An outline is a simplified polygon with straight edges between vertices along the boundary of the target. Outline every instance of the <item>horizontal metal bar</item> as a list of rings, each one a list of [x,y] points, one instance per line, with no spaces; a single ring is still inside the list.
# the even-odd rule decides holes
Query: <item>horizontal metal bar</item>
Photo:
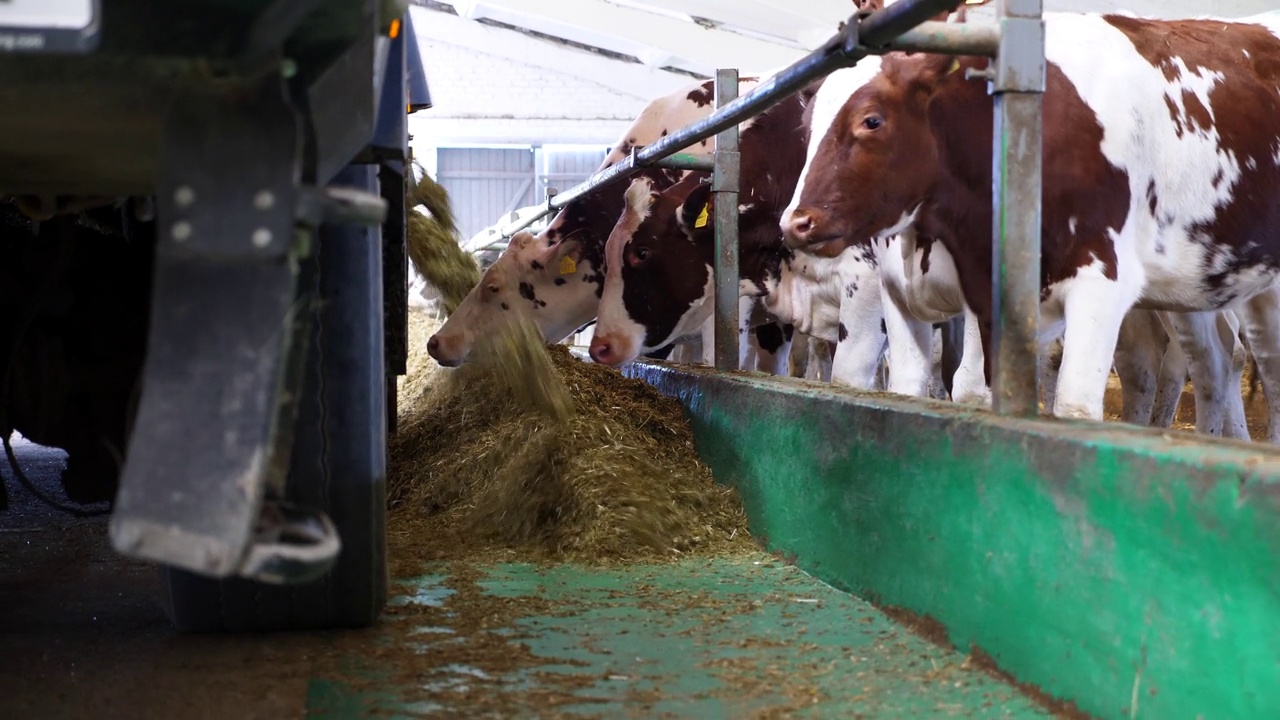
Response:
[[[503,235],[509,237],[540,219],[609,184],[629,177],[642,168],[713,136],[724,130],[768,109],[804,87],[812,81],[837,69],[854,65],[869,54],[887,52],[886,44],[940,12],[954,10],[962,0],[902,0],[859,20],[855,15],[847,25],[847,29],[747,93],[710,115],[664,137],[660,141],[633,153],[624,160],[550,199],[543,210],[504,228]],[[938,52],[954,52],[939,46]],[[935,42],[923,37],[920,42]]]
[[[711,172],[714,167],[714,162],[711,158],[685,153],[677,153],[668,157],[660,159],[649,164],[650,167],[655,167],[696,171]]]
[[[999,46],[1000,27],[993,23],[949,23],[929,20],[882,46],[884,51],[934,52],[938,53],[995,57]],[[875,52],[879,53],[881,49],[877,48]]]
[[[866,48],[877,48],[886,44],[922,24],[943,11],[953,11],[960,5],[962,0],[901,0],[867,16],[861,22],[848,24],[850,29],[857,28],[857,43]]]
[[[642,168],[712,136],[723,130],[771,107],[802,88],[811,81],[836,69],[853,64],[842,52],[843,36],[839,34],[817,51],[806,56],[720,110],[665,137],[658,142],[632,154],[619,163],[596,174],[586,181],[555,196],[543,211],[504,228],[503,235],[509,237],[547,215],[558,211],[570,203],[611,183],[629,177]]]

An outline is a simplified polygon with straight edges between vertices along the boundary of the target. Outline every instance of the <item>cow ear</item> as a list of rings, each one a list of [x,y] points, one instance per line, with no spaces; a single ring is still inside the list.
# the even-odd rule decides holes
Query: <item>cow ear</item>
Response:
[[[699,234],[710,231],[713,226],[713,213],[711,187],[710,183],[704,182],[698,184],[690,193],[678,211],[678,221],[682,230],[688,237],[693,238]]]
[[[802,108],[808,108],[821,88],[827,76],[824,75],[812,81],[797,92]]]
[[[564,275],[572,274],[577,271],[577,263],[581,261],[583,249],[581,242],[574,238],[566,238],[550,244],[539,253],[536,259],[538,263],[554,272]]]
[[[936,54],[917,54],[909,57],[895,54],[894,58],[887,55],[882,65],[882,73],[891,79],[893,83],[902,87],[911,95],[926,103],[931,99],[941,85],[958,72],[963,77],[962,68],[959,57]]]

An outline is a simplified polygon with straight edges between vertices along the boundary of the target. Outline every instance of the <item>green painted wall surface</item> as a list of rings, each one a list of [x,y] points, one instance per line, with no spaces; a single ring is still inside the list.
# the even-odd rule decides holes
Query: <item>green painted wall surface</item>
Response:
[[[1097,423],[1011,419],[957,406],[836,390],[827,385],[636,364],[630,371],[686,404],[701,454],[719,479],[740,489],[755,533],[770,547],[796,556],[797,564],[836,586],[940,620],[957,647],[976,645],[1017,677],[1102,718],[1280,718],[1280,485],[1280,452],[1271,447],[1224,441],[1194,442],[1152,430]]]

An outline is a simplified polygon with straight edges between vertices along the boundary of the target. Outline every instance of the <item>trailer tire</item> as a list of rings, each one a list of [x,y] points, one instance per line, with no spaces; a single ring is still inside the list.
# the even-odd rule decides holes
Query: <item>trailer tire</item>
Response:
[[[374,623],[385,604],[388,584],[385,489],[387,436],[386,391],[396,385],[387,382],[384,360],[384,321],[380,227],[321,226],[317,247],[320,307],[315,309],[286,491],[290,502],[325,510],[339,531],[343,547],[333,569],[316,582],[293,586],[273,586],[238,578],[217,580],[173,568],[163,568],[164,604],[174,625],[182,632],[239,632],[363,627]],[[377,191],[377,179],[372,166],[352,165],[339,174],[334,183]]]

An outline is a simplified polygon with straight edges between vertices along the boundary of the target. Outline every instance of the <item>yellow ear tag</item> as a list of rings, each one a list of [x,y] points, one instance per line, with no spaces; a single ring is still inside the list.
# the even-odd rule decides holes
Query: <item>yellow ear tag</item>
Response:
[[[576,261],[570,256],[566,255],[561,259],[560,264],[559,271],[561,275],[566,275],[576,273]]]
[[[705,227],[708,223],[709,219],[708,212],[709,203],[703,207],[695,222],[694,227],[699,228]]]
[[[960,65],[958,59],[953,59],[952,63],[949,68],[946,74],[951,74],[955,72],[959,69]]]

